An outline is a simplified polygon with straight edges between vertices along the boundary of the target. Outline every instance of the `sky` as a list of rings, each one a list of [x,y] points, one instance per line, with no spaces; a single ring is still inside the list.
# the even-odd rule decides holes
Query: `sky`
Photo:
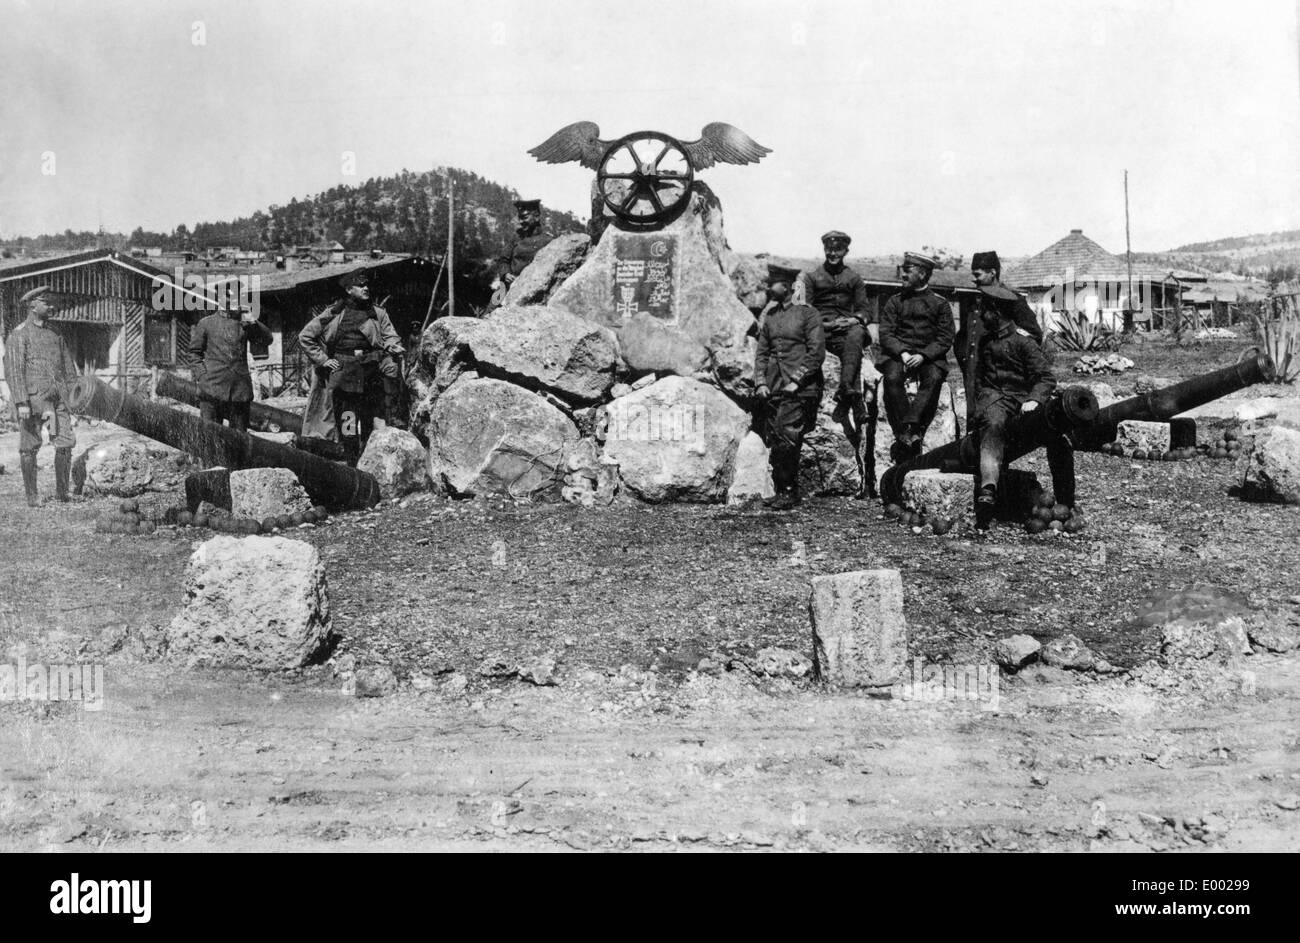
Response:
[[[710,121],[730,122],[773,150],[759,165],[713,167],[699,175],[721,197],[729,242],[737,250],[813,256],[822,232],[836,227],[852,234],[854,255],[886,255],[925,245],[965,254],[991,248],[1009,257],[1037,252],[1077,227],[1111,251],[1124,250],[1124,170],[1129,173],[1133,249],[1153,251],[1201,240],[1300,227],[1300,42],[1297,37],[1298,0],[1055,2],[1036,0],[854,0],[659,0],[641,5],[596,0],[289,2],[229,0],[0,0],[0,237],[97,228],[171,230],[178,224],[228,219],[374,176],[446,165],[464,168],[586,218],[592,170],[539,164],[525,152],[567,123],[594,120],[607,140],[646,128],[690,140]]]

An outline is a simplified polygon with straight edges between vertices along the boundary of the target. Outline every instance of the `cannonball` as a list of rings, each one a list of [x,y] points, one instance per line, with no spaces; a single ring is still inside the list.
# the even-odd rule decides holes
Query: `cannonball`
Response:
[[[254,519],[248,518],[243,521],[242,529],[245,534],[251,535],[255,535],[261,532],[261,523]]]
[[[261,529],[263,533],[270,533],[276,528],[276,518],[272,516],[267,516],[261,523]]]
[[[1029,518],[1026,522],[1025,527],[1028,532],[1032,534],[1037,534],[1042,532],[1047,529],[1047,523],[1037,516]]]
[[[196,513],[193,517],[193,525],[196,527],[206,528],[210,526],[210,520],[208,515],[203,513]]]
[[[292,516],[287,514],[277,515],[275,519],[276,526],[282,530],[289,528],[292,524]]]
[[[1045,523],[1054,519],[1054,511],[1052,507],[1042,506],[1041,505],[1033,510],[1033,517]]]
[[[1212,454],[1214,458],[1219,459],[1223,459],[1228,457],[1228,453],[1226,449],[1222,448],[1216,448]]]
[[[899,504],[892,503],[885,506],[884,513],[887,518],[894,519],[900,518],[905,511]],[[318,513],[319,509],[313,507],[313,513]]]
[[[329,515],[328,510],[322,505],[315,505],[312,509],[317,515],[318,521],[324,521]]]
[[[937,518],[931,522],[931,530],[937,535],[943,535],[948,533],[951,529],[953,525],[953,520],[946,518]]]
[[[1054,519],[1047,524],[1048,529],[1055,532],[1060,532],[1064,530],[1064,525],[1062,521]]]
[[[304,512],[296,512],[290,516],[290,526],[299,526],[307,522],[306,515]]]
[[[1132,453],[1131,457],[1135,460],[1145,460],[1147,457],[1147,452],[1142,449],[1135,449]]]
[[[1074,534],[1082,531],[1085,525],[1082,519],[1076,516],[1073,516],[1064,523],[1064,529],[1066,533]]]
[[[1062,522],[1070,518],[1071,513],[1071,509],[1065,504],[1057,503],[1052,509],[1052,519]]]
[[[1239,440],[1239,433],[1234,430],[1229,430],[1224,432],[1223,437],[1224,441],[1228,443]]]

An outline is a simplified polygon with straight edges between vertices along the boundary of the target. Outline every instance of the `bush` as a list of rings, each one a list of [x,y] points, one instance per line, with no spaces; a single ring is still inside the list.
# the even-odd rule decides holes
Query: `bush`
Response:
[[[1292,383],[1300,378],[1300,315],[1297,311],[1294,296],[1274,299],[1276,303],[1270,306],[1280,316],[1274,320],[1269,320],[1257,314],[1253,315],[1255,329],[1262,351],[1273,359],[1277,372],[1277,383]]]
[[[1062,350],[1087,352],[1085,351],[1118,350],[1120,346],[1120,338],[1118,334],[1100,322],[1092,323],[1084,313],[1078,313],[1072,321],[1068,316],[1061,316],[1058,329],[1051,335],[1055,344]]]

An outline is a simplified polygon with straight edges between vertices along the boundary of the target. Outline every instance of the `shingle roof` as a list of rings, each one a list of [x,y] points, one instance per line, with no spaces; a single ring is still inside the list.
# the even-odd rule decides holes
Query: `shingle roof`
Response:
[[[346,263],[329,264],[287,271],[277,269],[268,273],[255,272],[259,277],[259,288],[262,293],[289,290],[310,283],[332,281],[351,271],[382,268],[403,263],[424,263],[428,260],[410,256],[362,260]]]
[[[1077,229],[1059,241],[1004,274],[1004,281],[1007,285],[1023,289],[1034,288],[1046,288],[1070,282],[1084,281],[1125,281],[1129,276],[1128,267],[1123,259],[1108,252]],[[1132,268],[1132,278],[1160,281],[1168,279],[1168,271],[1148,263],[1134,262]]]

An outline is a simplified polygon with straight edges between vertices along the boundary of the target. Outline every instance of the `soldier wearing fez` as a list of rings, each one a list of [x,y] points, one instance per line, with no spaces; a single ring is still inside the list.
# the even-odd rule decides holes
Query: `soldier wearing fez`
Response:
[[[191,333],[189,350],[195,362],[194,373],[200,392],[200,415],[203,420],[220,424],[227,419],[231,428],[247,432],[251,405],[254,397],[248,358],[250,344],[266,348],[272,341],[272,332],[259,322],[252,311],[216,311],[202,318]]]
[[[892,456],[896,462],[919,455],[925,434],[936,413],[947,370],[946,354],[953,344],[954,328],[950,304],[927,287],[938,260],[920,253],[906,252],[901,268],[905,286],[887,300],[881,313],[879,329],[880,344],[884,357],[879,367],[884,378],[884,398],[887,418],[895,437]],[[919,388],[915,399],[909,402],[905,385],[909,378],[916,378]]]
[[[767,295],[772,302],[758,327],[755,372],[757,398],[767,403],[766,429],[775,495],[763,503],[774,510],[789,510],[799,504],[798,483],[799,457],[804,436],[815,426],[823,385],[822,366],[826,347],[822,317],[813,307],[791,304],[792,289],[800,274],[798,270],[769,264]]]
[[[405,351],[386,311],[370,301],[369,277],[364,270],[348,273],[338,280],[346,296],[307,323],[299,335],[300,346],[316,366],[303,421],[303,438],[338,442],[346,459],[353,465],[360,458],[380,410],[378,400],[384,400],[385,418],[390,425],[403,425],[397,413],[401,371],[397,360]]]
[[[16,418],[20,425],[19,454],[28,507],[38,507],[41,503],[37,488],[37,452],[42,444],[41,427],[49,423],[50,440],[54,447],[55,497],[60,502],[69,501],[68,487],[75,436],[66,400],[68,389],[77,377],[76,365],[62,336],[46,322],[56,309],[50,288],[42,286],[25,293],[18,301],[26,310],[26,320],[17,326],[6,339],[5,376],[9,386]]]
[[[976,502],[976,526],[987,531],[993,519],[1007,439],[1016,435],[1016,418],[1041,408],[1057,386],[1049,363],[1038,342],[1029,331],[1018,326],[1011,313],[1018,295],[1003,286],[990,284],[981,287],[980,328],[971,357],[973,388],[971,431],[979,435],[979,461]],[[1049,439],[1046,450],[1057,502],[1073,510],[1075,503],[1075,482],[1072,444],[1063,433]]]
[[[514,280],[532,262],[538,251],[550,242],[553,237],[542,227],[541,200],[514,200],[517,216],[516,235],[510,242],[498,263],[497,276],[504,290],[494,293],[490,307],[494,308],[500,305]]]
[[[979,312],[987,305],[1000,305],[1017,327],[1032,336],[1041,345],[1043,334],[1035,313],[1021,296],[1010,291],[1012,298],[1000,300],[982,291],[974,311],[963,316],[961,325],[956,335],[954,348],[957,360],[961,368],[967,393],[968,410],[973,402],[973,383],[978,349],[984,322]],[[1002,287],[1000,261],[994,250],[974,253],[971,263],[972,278],[977,288]]]

